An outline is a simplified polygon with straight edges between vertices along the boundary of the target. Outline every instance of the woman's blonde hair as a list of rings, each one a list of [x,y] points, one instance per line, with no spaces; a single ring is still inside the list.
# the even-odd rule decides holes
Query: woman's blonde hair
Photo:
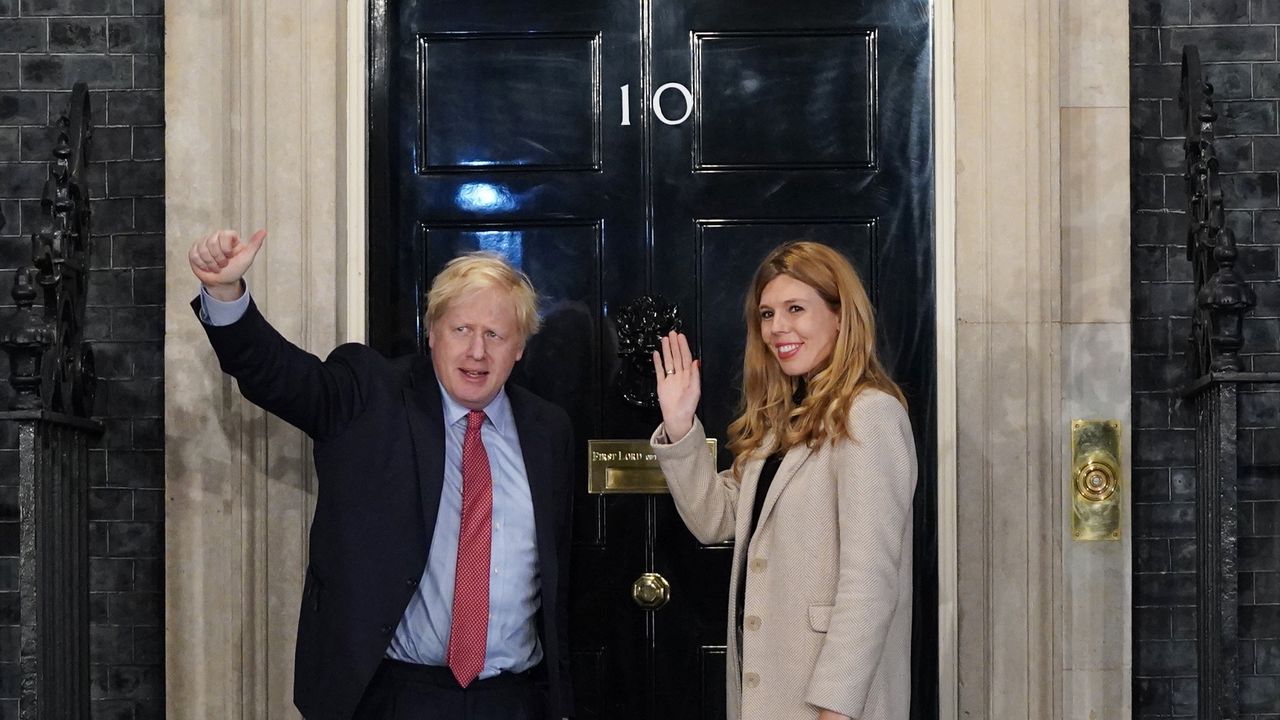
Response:
[[[433,281],[427,296],[426,322],[429,328],[448,311],[450,304],[470,292],[484,288],[494,288],[506,292],[514,304],[518,330],[525,341],[538,331],[540,323],[537,295],[529,278],[521,271],[513,267],[501,256],[493,252],[476,251],[459,256],[449,261]]]
[[[741,415],[729,425],[729,447],[734,455],[734,476],[740,479],[744,462],[756,454],[765,455],[803,443],[812,446],[849,437],[848,416],[854,398],[864,389],[875,388],[894,396],[905,406],[905,397],[879,361],[875,349],[876,327],[874,312],[864,286],[850,262],[836,250],[816,242],[801,241],[783,244],[768,254],[757,270],[743,308],[747,331],[743,368],[743,389]],[[838,334],[829,359],[807,378],[806,394],[798,406],[794,398],[801,378],[786,376],[762,335],[759,305],[765,286],[782,274],[809,285],[839,318]],[[762,447],[772,433],[772,447]]]

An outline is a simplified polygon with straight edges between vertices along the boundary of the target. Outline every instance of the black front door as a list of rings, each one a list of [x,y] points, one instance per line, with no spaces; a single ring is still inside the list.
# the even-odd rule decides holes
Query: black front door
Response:
[[[701,418],[721,442],[736,407],[743,337],[742,299],[752,271],[767,251],[784,240],[809,238],[838,247],[858,266],[880,311],[883,355],[908,394],[921,451],[921,483],[917,496],[915,718],[936,718],[936,601],[934,517],[931,79],[928,3],[918,0],[860,2],[739,0],[554,0],[374,0],[372,4],[370,340],[385,353],[423,350],[422,301],[429,280],[450,257],[475,248],[499,252],[529,273],[545,300],[544,330],[530,342],[516,379],[571,413],[581,450],[574,532],[573,660],[580,718],[718,718],[724,715],[724,636],[730,546],[698,546],[664,495],[588,495],[585,446],[591,438],[646,438],[659,421],[657,411],[633,406],[621,397],[626,373],[618,357],[617,310],[643,295],[659,295],[677,305],[706,370]],[[671,585],[671,600],[659,610],[642,609],[632,598],[632,583],[643,573],[660,573]]]

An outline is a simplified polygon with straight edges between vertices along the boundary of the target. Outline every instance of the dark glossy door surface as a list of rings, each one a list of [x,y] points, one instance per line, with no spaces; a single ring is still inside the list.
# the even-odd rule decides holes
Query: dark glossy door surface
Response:
[[[720,440],[736,406],[742,344],[742,297],[751,274],[767,250],[788,239],[811,238],[839,248],[860,268],[881,313],[883,354],[909,395],[921,453],[921,480],[917,500],[916,718],[936,717],[936,590],[934,552],[932,178],[928,3],[909,0],[867,2],[726,0],[556,0],[376,0],[372,3],[370,338],[385,353],[423,349],[422,298],[430,278],[452,256],[478,247],[500,252],[528,272],[546,301],[545,330],[530,341],[516,379],[570,412],[581,451],[574,533],[573,659],[581,718],[718,718],[724,715],[724,628],[730,546],[701,547],[685,529],[666,496],[586,494],[586,441],[591,438],[646,438],[658,421],[657,411],[634,408],[620,399],[615,313],[640,295],[659,294],[678,304],[706,371],[701,417]],[[640,609],[631,598],[631,583],[644,572],[658,572],[671,583],[671,601],[658,611]]]

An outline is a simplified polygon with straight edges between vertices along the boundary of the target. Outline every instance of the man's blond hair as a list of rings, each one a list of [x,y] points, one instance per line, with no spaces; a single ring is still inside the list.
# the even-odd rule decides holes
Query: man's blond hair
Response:
[[[504,291],[513,302],[518,328],[524,341],[536,333],[540,324],[537,308],[538,300],[530,279],[521,271],[513,267],[501,256],[493,252],[476,251],[454,258],[437,274],[427,295],[426,323],[429,328],[448,311],[450,304],[473,291],[485,288],[492,288]]]

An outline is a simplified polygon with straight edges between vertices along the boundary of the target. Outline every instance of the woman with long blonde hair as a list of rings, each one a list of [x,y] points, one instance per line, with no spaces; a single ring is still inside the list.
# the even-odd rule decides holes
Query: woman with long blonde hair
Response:
[[[733,466],[717,474],[695,411],[700,395],[700,368],[683,333],[664,337],[654,362],[663,421],[651,440],[679,513],[692,533],[704,544],[735,540],[728,605],[727,702],[729,720],[821,719],[904,720],[909,717],[912,580],[912,504],[917,472],[913,438],[902,394],[875,355],[875,321],[869,298],[852,265],[839,252],[818,243],[798,242],[778,246],[760,265],[747,295],[742,413],[729,427]]]

